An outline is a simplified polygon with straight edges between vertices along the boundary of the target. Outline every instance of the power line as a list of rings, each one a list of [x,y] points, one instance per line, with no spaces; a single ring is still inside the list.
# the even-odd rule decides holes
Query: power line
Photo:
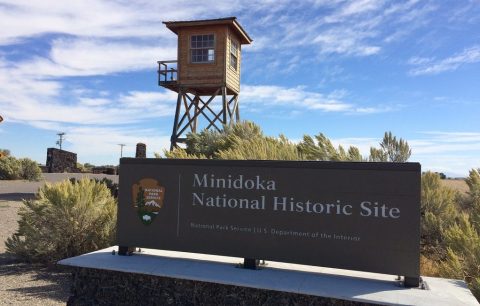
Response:
[[[121,152],[120,153],[120,158],[124,157],[123,156],[123,147],[127,145],[125,144],[118,144],[120,147]]]
[[[63,132],[57,133],[58,137],[59,135],[59,140],[55,143],[58,145],[59,145],[60,150],[62,150],[62,145],[64,138],[63,136],[67,134]]]

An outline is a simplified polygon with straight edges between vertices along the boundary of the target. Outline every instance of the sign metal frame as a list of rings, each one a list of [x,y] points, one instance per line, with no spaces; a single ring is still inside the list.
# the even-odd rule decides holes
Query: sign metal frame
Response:
[[[420,190],[421,168],[419,163],[322,162],[318,161],[194,160],[121,158],[120,163],[117,239],[120,254],[126,254],[134,247],[141,247],[240,257],[256,262],[260,259],[398,275],[404,275],[404,286],[417,287],[420,281],[419,268],[420,246]]]

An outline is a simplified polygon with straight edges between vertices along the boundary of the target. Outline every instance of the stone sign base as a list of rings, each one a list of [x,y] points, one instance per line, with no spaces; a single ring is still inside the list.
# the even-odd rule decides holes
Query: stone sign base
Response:
[[[370,305],[370,304],[291,293],[266,290],[204,282],[187,280],[133,273],[120,272],[87,268],[75,268],[73,273],[74,277],[72,294],[66,305],[273,305]]]
[[[463,281],[424,277],[425,288],[404,288],[395,276],[318,267],[271,262],[257,270],[249,270],[239,267],[244,259],[219,256],[146,249],[131,256],[112,255],[119,247],[113,247],[60,261],[59,264],[72,267],[73,277],[72,295],[67,305],[368,305],[372,304],[395,305],[479,305]]]

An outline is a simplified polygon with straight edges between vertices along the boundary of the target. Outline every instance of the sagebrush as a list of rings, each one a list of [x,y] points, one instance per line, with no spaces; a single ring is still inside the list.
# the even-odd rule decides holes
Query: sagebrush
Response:
[[[441,184],[440,174],[427,172],[422,176],[421,227],[422,232],[421,243],[423,259],[421,269],[422,274],[465,280],[477,299],[480,299],[480,203],[479,199],[480,181],[479,170],[471,170],[466,182],[469,188],[467,195],[461,195],[457,192]]]
[[[38,181],[41,177],[41,170],[37,163],[31,159],[25,158],[18,159],[12,156],[4,156],[0,158],[0,180],[13,180],[22,179],[32,181]]]
[[[397,139],[391,132],[386,132],[379,148],[371,148],[369,157],[363,157],[357,147],[351,146],[346,149],[340,145],[335,147],[325,135],[321,133],[313,137],[305,134],[301,141],[297,143],[289,140],[283,135],[276,137],[266,136],[257,124],[247,121],[243,121],[230,125],[225,126],[222,131],[204,130],[199,133],[188,133],[185,148],[176,148],[172,151],[165,151],[164,154],[167,158],[234,159],[263,160],[306,160],[329,161],[366,161],[391,162],[404,162],[408,160],[411,154],[411,150],[407,142],[401,138]],[[158,158],[161,154],[155,154]]]
[[[12,253],[24,260],[32,262],[55,262],[60,259],[79,255],[112,245],[115,237],[117,205],[109,190],[105,184],[84,178],[75,182],[67,180],[54,184],[47,184],[40,188],[36,199],[23,201],[24,206],[19,210],[19,229],[6,242],[7,252]]]

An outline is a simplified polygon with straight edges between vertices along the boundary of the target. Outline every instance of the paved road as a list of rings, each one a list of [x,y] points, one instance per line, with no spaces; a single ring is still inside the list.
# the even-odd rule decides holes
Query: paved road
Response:
[[[58,182],[70,178],[75,178],[79,179],[83,177],[87,177],[101,179],[105,177],[111,180],[116,183],[118,182],[118,176],[116,175],[97,174],[79,173],[44,173],[42,178],[39,182],[34,182],[19,180],[10,181],[0,180],[0,200],[19,200],[23,198],[29,198],[33,197],[40,187],[44,185],[46,181],[47,182]]]

